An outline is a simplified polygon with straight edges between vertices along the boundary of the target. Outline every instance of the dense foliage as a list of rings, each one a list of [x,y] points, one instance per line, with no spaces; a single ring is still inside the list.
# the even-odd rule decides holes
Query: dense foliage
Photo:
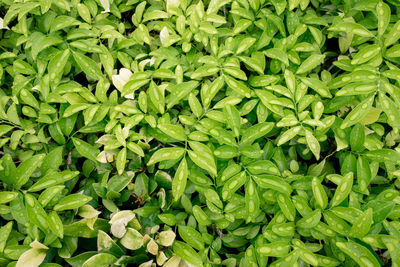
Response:
[[[39,266],[142,266],[328,266],[400,266],[400,67],[400,3],[396,0],[126,0],[0,0],[0,266],[34,267]]]

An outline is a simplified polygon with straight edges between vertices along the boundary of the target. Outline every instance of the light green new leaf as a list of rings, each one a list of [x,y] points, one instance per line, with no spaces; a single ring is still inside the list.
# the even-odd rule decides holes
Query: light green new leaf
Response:
[[[19,257],[17,262],[15,266],[18,267],[37,267],[42,263],[45,258],[47,253],[47,249],[39,248],[30,248],[30,249],[26,251]]]

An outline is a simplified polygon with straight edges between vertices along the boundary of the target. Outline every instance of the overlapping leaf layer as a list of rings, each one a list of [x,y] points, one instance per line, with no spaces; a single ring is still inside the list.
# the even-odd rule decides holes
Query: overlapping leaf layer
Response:
[[[18,267],[95,266],[226,266],[230,267],[267,266],[400,266],[400,67],[400,2],[395,0],[150,0],[0,0],[0,266]]]

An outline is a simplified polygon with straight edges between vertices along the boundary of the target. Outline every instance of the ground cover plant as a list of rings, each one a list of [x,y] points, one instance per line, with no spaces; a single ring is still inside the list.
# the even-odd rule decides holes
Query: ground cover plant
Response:
[[[400,37],[399,2],[395,0],[168,0],[53,0],[0,0],[0,266],[22,267],[89,266],[229,266],[400,266],[400,146]]]

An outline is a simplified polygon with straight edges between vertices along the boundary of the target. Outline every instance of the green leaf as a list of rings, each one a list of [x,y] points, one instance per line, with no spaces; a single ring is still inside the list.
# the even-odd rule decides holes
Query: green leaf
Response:
[[[375,149],[377,150],[368,151],[364,153],[364,157],[365,156],[374,161],[381,162],[391,162],[396,163],[400,161],[400,152],[390,149]]]
[[[116,163],[118,174],[120,175],[124,172],[126,163],[126,157],[127,151],[125,147],[118,152],[116,159]]]
[[[320,180],[316,177],[314,177],[312,181],[312,189],[314,197],[318,205],[321,209],[325,209],[327,207],[328,203],[328,198],[324,188],[321,183]]]
[[[258,248],[259,255],[260,254],[267,256],[278,257],[282,257],[288,254],[290,247],[290,246],[287,242],[283,241],[278,241],[267,244],[264,244]]]
[[[373,210],[370,208],[363,212],[363,214],[355,222],[350,230],[349,235],[360,239],[366,235],[367,235],[373,222]]]
[[[38,167],[39,167],[43,160],[45,155],[44,154],[40,154],[31,157],[23,162],[16,168],[14,173],[12,174],[11,174],[13,178],[13,183],[16,187],[20,187],[26,184],[28,181],[30,177]]]
[[[240,95],[244,96],[248,99],[251,95],[251,91],[243,82],[239,81],[236,80],[227,75],[225,75],[225,81],[229,87]]]
[[[85,74],[94,79],[99,80],[103,78],[103,75],[101,70],[95,61],[88,57],[78,52],[76,52],[72,51],[72,54],[75,61]]]
[[[378,35],[380,36],[384,35],[383,34],[386,30],[388,26],[390,21],[391,11],[389,5],[388,5],[382,1],[380,1],[376,6],[376,11],[378,19]]]
[[[400,27],[400,22],[398,21],[393,25],[391,29],[387,35],[387,37],[384,41],[384,45],[387,47],[395,43],[400,37],[399,29]]]
[[[61,220],[56,211],[53,211],[49,213],[47,218],[47,222],[49,226],[49,227],[54,234],[61,238],[63,238],[64,234],[62,221]]]
[[[363,147],[365,139],[365,135],[364,128],[361,124],[357,124],[355,125],[354,125],[351,131],[350,138],[350,144],[351,148],[355,151],[361,151]]]
[[[236,137],[239,137],[241,121],[240,122],[241,118],[239,112],[234,106],[230,105],[225,105],[223,110],[226,117],[227,122],[227,126],[231,129]]]
[[[86,5],[80,3],[77,5],[77,9],[79,14],[82,19],[88,23],[91,23],[91,18],[89,9],[86,6]]]
[[[41,165],[40,168],[41,173],[44,174],[48,171],[51,170],[58,170],[59,166],[62,164],[63,158],[63,146],[60,146],[55,148],[51,151],[45,156]]]
[[[339,128],[343,129],[347,128],[361,121],[368,113],[372,106],[372,104],[374,100],[374,96],[370,96],[358,104],[346,117]]]
[[[114,66],[114,59],[112,55],[108,49],[104,46],[100,46],[101,50],[102,48],[102,52],[103,53],[99,54],[99,57],[103,67],[109,78],[112,78]]]
[[[82,267],[98,266],[105,265],[110,265],[114,264],[117,260],[118,259],[114,256],[108,253],[99,253],[97,254],[92,256],[83,263]]]
[[[224,183],[224,185],[222,189],[222,196],[223,200],[227,200],[231,199],[234,193],[241,187],[245,184],[248,177],[247,177],[245,172],[242,172],[232,177]]]
[[[32,44],[32,48],[31,52],[32,54],[32,58],[35,60],[40,52],[49,47],[55,45],[59,44],[63,41],[62,40],[56,37],[50,36],[46,36],[43,34],[39,32],[33,32],[31,36]]]
[[[139,78],[141,79],[132,79],[129,81],[123,86],[122,95],[126,97],[127,95],[134,94],[136,90],[147,84],[150,80],[151,79],[143,79]]]
[[[310,56],[305,60],[303,62],[299,67],[297,71],[296,70],[296,74],[303,74],[313,69],[317,66],[322,63],[325,58],[325,55],[312,54],[311,56]]]
[[[8,239],[12,229],[13,223],[11,220],[10,222],[9,222],[0,228],[0,252],[3,253],[5,246],[6,248],[6,243]]]
[[[54,210],[57,211],[61,211],[71,209],[75,209],[80,207],[84,205],[92,199],[92,197],[80,194],[71,194],[63,198],[54,206]]]
[[[149,91],[148,89],[150,99],[155,107],[157,108],[158,112],[160,112],[162,115],[164,112],[165,101],[164,94],[164,93],[152,80],[150,84]]]
[[[16,192],[12,192],[2,191],[4,192],[0,192],[0,204],[2,204],[7,203],[11,201],[15,198],[16,198],[18,194]]]
[[[378,99],[380,106],[383,111],[387,116],[389,125],[390,125],[395,128],[400,127],[400,113],[399,109],[395,103],[390,98],[383,94],[379,94]]]
[[[137,144],[132,142],[128,142],[127,144],[127,148],[138,155],[142,157],[144,157],[144,152],[142,148]]]
[[[158,150],[152,155],[150,159],[147,163],[147,165],[151,165],[161,161],[170,160],[176,160],[182,157],[182,156],[185,151],[185,149],[180,147],[174,147],[170,148],[163,148]]]
[[[195,70],[191,75],[190,78],[193,79],[198,79],[207,76],[211,76],[215,74],[219,71],[219,69],[218,67],[214,67],[206,65],[201,67],[200,67]]]
[[[172,192],[175,202],[176,200],[177,202],[184,192],[186,187],[187,180],[189,173],[187,163],[185,158],[183,158],[180,163],[176,172],[174,178],[172,182]]]
[[[320,145],[318,141],[310,131],[307,130],[305,131],[306,135],[306,139],[308,146],[316,158],[318,161],[320,157]]]
[[[112,239],[108,234],[101,230],[100,229],[98,233],[97,246],[97,250],[101,252],[106,252],[112,254],[116,256],[121,256],[125,253],[124,252]]]
[[[245,37],[240,43],[236,50],[236,54],[239,54],[249,49],[256,41],[256,39],[251,37]]]
[[[264,51],[264,52],[267,57],[272,58],[279,60],[286,65],[289,65],[289,61],[288,58],[287,53],[286,53],[280,48],[271,48],[269,49]]]
[[[61,184],[69,180],[70,180],[79,175],[79,171],[70,171],[56,172],[50,171],[50,172],[40,179],[27,190],[30,192],[35,192],[56,185]]]
[[[370,183],[372,178],[371,171],[368,160],[363,156],[360,155],[357,160],[357,180],[361,191],[364,192],[367,188]]]
[[[245,192],[246,208],[247,216],[249,217],[248,222],[250,218],[251,219],[256,218],[256,217],[259,213],[260,207],[260,202],[258,190],[256,185],[251,178],[245,185]]]
[[[338,184],[338,187],[333,196],[331,204],[332,207],[338,205],[347,198],[352,188],[353,182],[353,173],[350,172],[343,176],[343,177]]]
[[[82,103],[78,104],[74,104],[67,107],[64,112],[63,116],[64,118],[72,116],[74,114],[87,109],[91,106],[90,104]]]
[[[333,31],[343,31],[348,33],[352,33],[359,36],[364,37],[372,37],[374,36],[370,31],[360,24],[359,24],[355,22],[339,22],[341,23],[337,23],[335,26],[331,26],[328,30]]]
[[[278,142],[278,146],[279,146],[285,143],[295,137],[301,130],[301,126],[297,126],[292,128],[291,128],[284,132],[280,137]]]
[[[292,189],[290,185],[281,178],[276,176],[270,175],[256,175],[258,176],[253,176],[254,180],[261,188],[268,189],[272,189],[279,192],[290,195],[292,191]]]
[[[202,235],[197,231],[189,226],[179,225],[178,228],[179,234],[182,239],[187,243],[193,247],[200,251],[204,249],[204,243]]]
[[[55,83],[53,86],[55,87],[61,79],[61,76],[70,56],[70,50],[68,49],[63,50],[65,51],[59,51],[50,61],[48,65],[48,69],[50,76],[50,82]]]
[[[80,23],[80,22],[74,18],[69,16],[64,15],[60,15],[55,18],[51,24],[50,29],[50,33],[73,26],[81,24]]]
[[[196,81],[190,81],[188,82],[184,82],[174,86],[171,89],[171,93],[166,99],[167,104],[167,108],[169,109],[175,105],[177,104],[195,88],[200,84]]]
[[[246,129],[246,131],[242,134],[241,143],[242,144],[249,144],[253,142],[255,140],[264,136],[270,132],[273,128],[274,124],[270,122],[263,122],[265,123],[260,123]]]
[[[193,150],[193,151],[189,150],[188,153],[191,160],[197,165],[201,168],[208,171],[212,176],[216,176],[217,175],[217,171],[214,158],[210,148],[203,144],[198,142],[192,141],[188,143]]]
[[[95,162],[97,161],[96,159],[100,151],[98,148],[96,148],[88,143],[74,137],[71,138],[75,147],[76,148],[80,155],[91,160]]]
[[[349,256],[356,262],[361,266],[380,266],[379,262],[378,261],[372,253],[365,247],[364,246],[352,241],[349,241],[345,242],[336,242],[336,246],[342,251]]]
[[[211,101],[219,91],[220,91],[224,84],[224,77],[221,76],[217,78],[208,86],[203,86],[201,90],[201,96],[203,104],[204,107],[207,108],[211,102]]]
[[[182,126],[168,123],[164,124],[158,124],[157,127],[163,132],[169,136],[180,141],[185,141],[186,139],[186,135]]]
[[[175,241],[173,246],[173,250],[175,254],[179,257],[192,264],[196,266],[203,266],[202,260],[201,258],[192,247],[185,243],[180,241]]]
[[[90,258],[95,255],[99,253],[97,252],[85,252],[76,256],[69,258],[66,259],[67,263],[74,267],[82,266],[83,263]]]
[[[377,44],[372,44],[374,45],[369,45],[365,46],[357,52],[357,53],[353,58],[351,62],[351,64],[355,65],[356,64],[360,64],[364,63],[368,61],[380,53],[381,49]]]
[[[201,116],[203,112],[203,108],[202,108],[201,104],[197,98],[192,92],[191,94],[189,94],[188,100],[191,111],[193,112],[196,117],[200,117]]]

